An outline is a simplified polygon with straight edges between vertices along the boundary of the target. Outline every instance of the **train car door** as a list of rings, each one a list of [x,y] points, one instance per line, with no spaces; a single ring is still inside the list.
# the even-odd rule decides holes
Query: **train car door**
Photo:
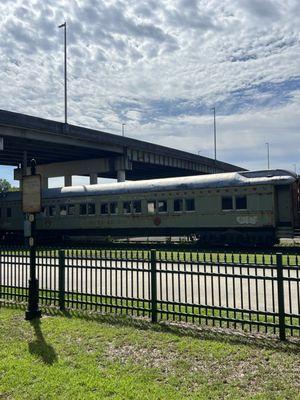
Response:
[[[294,220],[294,224],[295,228],[300,228],[300,180],[298,179],[293,185],[293,204]]]
[[[290,186],[288,185],[279,185],[276,187],[277,201],[277,222],[278,226],[292,226],[293,219],[292,216],[292,203],[291,199]]]

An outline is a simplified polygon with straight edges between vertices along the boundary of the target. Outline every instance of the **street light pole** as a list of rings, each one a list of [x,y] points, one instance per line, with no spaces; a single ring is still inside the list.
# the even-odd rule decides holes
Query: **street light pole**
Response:
[[[67,124],[67,25],[66,20],[64,23],[58,26],[58,28],[64,28],[64,94],[65,112],[65,124]]]
[[[216,134],[216,110],[214,106],[212,109],[213,110],[214,126],[214,157],[215,169],[215,173],[216,171],[216,165],[217,155],[217,151]]]
[[[265,143],[267,147],[267,159],[268,171],[270,168],[270,146],[268,142]]]

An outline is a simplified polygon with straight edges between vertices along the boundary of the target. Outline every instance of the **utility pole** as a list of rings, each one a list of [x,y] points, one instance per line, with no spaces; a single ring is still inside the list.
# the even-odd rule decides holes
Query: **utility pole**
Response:
[[[124,123],[122,123],[122,135],[124,138],[125,134],[125,128],[126,124]]]
[[[269,171],[270,168],[270,146],[268,142],[265,143],[267,147],[267,165]]]
[[[64,28],[64,96],[65,120],[65,124],[67,124],[67,25],[66,20],[64,23],[58,26],[58,28]]]

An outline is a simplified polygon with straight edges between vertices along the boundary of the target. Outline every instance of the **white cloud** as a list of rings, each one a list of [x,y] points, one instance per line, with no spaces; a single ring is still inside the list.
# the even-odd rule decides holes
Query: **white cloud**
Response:
[[[57,26],[66,19],[68,28],[69,122],[116,133],[121,133],[121,123],[126,122],[126,135],[192,151],[201,150],[202,155],[212,155],[210,107],[216,106],[218,115],[218,150],[221,159],[251,168],[264,167],[265,141],[270,141],[273,166],[288,166],[297,162],[297,149],[300,144],[299,134],[300,44],[300,4],[298,0],[171,0],[107,0],[103,1],[87,0],[67,1],[9,0],[0,2],[0,108],[58,120],[63,120],[63,35]]]

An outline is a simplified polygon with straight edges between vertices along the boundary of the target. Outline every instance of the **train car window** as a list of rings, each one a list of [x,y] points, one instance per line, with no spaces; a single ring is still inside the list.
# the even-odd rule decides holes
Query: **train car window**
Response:
[[[233,208],[233,201],[232,197],[226,196],[224,197],[222,197],[222,210],[232,210]]]
[[[81,203],[83,204],[80,204],[79,210],[79,214],[82,215],[86,215],[87,213],[87,204]]]
[[[174,212],[182,212],[183,210],[183,199],[175,199],[174,202]]]
[[[236,196],[236,209],[239,210],[247,209],[247,197],[245,196]]]
[[[131,203],[130,201],[127,201],[123,202],[123,210],[124,214],[130,214],[131,212]]]
[[[136,200],[132,202],[133,213],[136,214],[140,214],[141,212],[141,202],[140,200]]]
[[[73,204],[69,204],[67,207],[67,214],[73,216],[71,215],[75,215],[75,205]]]
[[[109,211],[108,204],[109,203],[101,203],[100,209],[100,213],[103,214],[108,214],[108,209]]]
[[[48,212],[50,217],[52,217],[56,215],[56,209],[54,205],[52,205],[48,207]]]
[[[159,200],[158,203],[158,212],[161,213],[167,212],[167,201],[165,200]]]
[[[65,205],[61,205],[60,208],[60,216],[66,216],[67,214],[67,206]]]
[[[111,203],[110,204],[110,214],[117,214],[118,212],[118,204],[117,202],[113,202]]]
[[[93,203],[88,203],[87,207],[88,215],[95,215],[95,204]]]
[[[147,210],[149,214],[154,214],[156,211],[156,202],[154,201],[148,201],[147,204]]]
[[[189,199],[185,199],[185,210],[188,211],[195,211],[195,199],[191,198]]]
[[[12,209],[11,208],[7,208],[6,212],[7,210],[6,214],[7,218],[13,217],[12,216]]]

